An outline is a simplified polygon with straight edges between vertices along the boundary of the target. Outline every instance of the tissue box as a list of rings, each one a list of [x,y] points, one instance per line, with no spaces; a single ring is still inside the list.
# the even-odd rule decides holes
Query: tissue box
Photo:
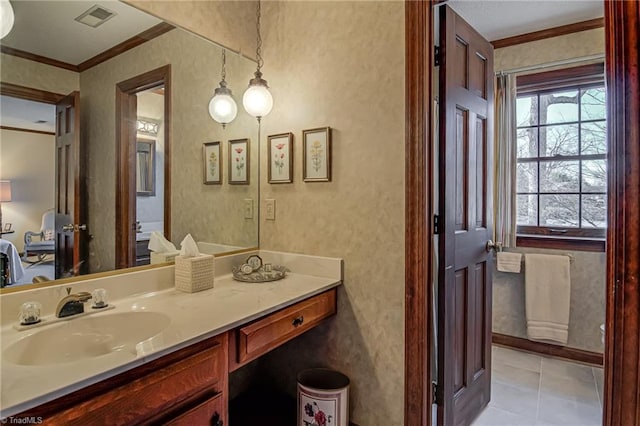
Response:
[[[177,251],[171,252],[160,253],[152,252],[150,254],[150,264],[159,264],[164,263],[173,262],[180,252],[176,250]]]
[[[178,290],[191,293],[213,288],[214,284],[214,256],[201,254],[196,257],[191,257],[187,258],[180,256],[175,256],[175,286]]]

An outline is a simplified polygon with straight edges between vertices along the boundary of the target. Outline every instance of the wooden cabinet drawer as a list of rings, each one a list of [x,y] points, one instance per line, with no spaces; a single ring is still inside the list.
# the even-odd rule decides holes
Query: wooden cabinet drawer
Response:
[[[168,426],[188,426],[201,425],[222,426],[225,424],[223,415],[226,411],[225,402],[222,393],[218,393],[213,397],[205,401],[172,420],[165,423]]]
[[[174,364],[165,366],[141,377],[132,377],[130,382],[121,385],[47,418],[47,424],[82,425],[125,425],[152,424],[196,399],[206,392],[219,393],[226,390],[226,374],[227,333],[212,341],[212,345],[200,352],[179,360]]]
[[[314,327],[322,320],[336,313],[336,288],[328,291],[271,314],[237,330],[237,361],[240,365],[256,358],[274,348]]]

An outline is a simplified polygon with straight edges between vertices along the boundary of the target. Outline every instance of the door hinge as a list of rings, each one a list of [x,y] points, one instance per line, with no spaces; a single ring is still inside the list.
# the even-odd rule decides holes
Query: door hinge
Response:
[[[433,231],[434,235],[436,235],[440,233],[440,227],[439,214],[438,216],[437,214],[433,216]]]
[[[440,405],[439,396],[439,388],[436,381],[432,381],[432,404]]]
[[[438,46],[434,46],[434,66],[440,66],[441,64],[441,48]]]

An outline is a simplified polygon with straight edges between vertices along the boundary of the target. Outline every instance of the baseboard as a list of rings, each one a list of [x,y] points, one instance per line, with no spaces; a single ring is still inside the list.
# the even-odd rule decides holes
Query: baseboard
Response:
[[[514,348],[525,351],[567,359],[580,362],[599,366],[603,366],[603,354],[579,349],[566,347],[545,343],[531,341],[523,338],[497,333],[493,333],[492,338],[493,343],[499,345]]]

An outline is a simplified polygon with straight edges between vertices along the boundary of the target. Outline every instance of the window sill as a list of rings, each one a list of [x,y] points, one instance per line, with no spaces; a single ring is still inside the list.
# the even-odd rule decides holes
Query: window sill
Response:
[[[598,238],[559,237],[553,236],[530,235],[518,234],[516,242],[517,247],[525,247],[542,248],[579,251],[596,252],[605,252],[606,248],[606,240]]]

